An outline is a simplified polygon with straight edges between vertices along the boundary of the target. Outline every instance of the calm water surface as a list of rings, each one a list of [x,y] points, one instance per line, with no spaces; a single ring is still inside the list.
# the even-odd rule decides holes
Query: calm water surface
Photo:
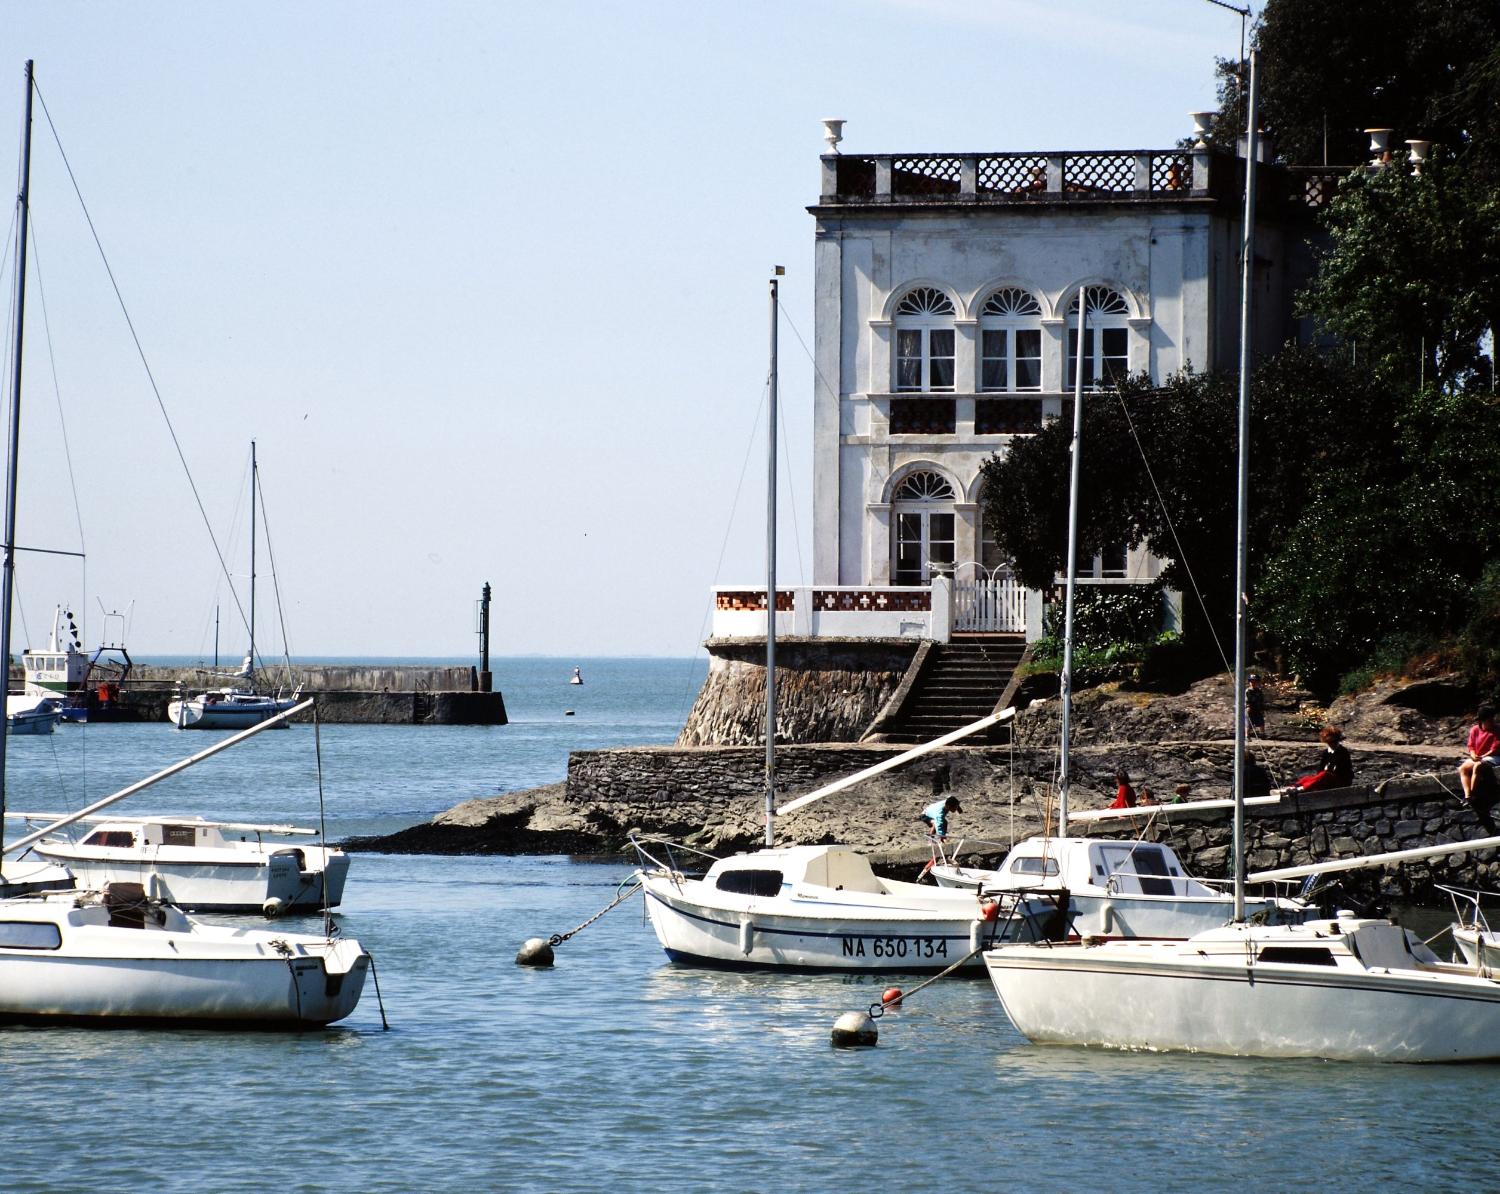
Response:
[[[883,1021],[879,1049],[841,1052],[828,1047],[832,1019],[878,998],[879,980],[720,974],[669,966],[632,900],[560,948],[555,970],[524,971],[511,960],[522,939],[572,928],[610,900],[629,867],[540,859],[359,856],[354,860],[341,927],[375,953],[392,1031],[383,1032],[373,987],[342,1027],[299,1035],[17,1028],[0,1030],[0,1071],[7,1077],[6,1188],[13,1190],[959,1190],[1153,1190],[1249,1184],[1285,1189],[1343,1188],[1374,1182],[1459,1190],[1487,1188],[1500,1067],[1381,1067],[1127,1055],[1029,1046],[1013,1032],[985,980],[944,980]],[[325,727],[322,740],[330,832],[363,832],[410,823],[465,797],[561,778],[568,749],[672,738],[700,673],[685,661],[523,660],[496,667],[514,722],[505,728]],[[310,728],[270,732],[137,798],[134,808],[306,821],[318,804]],[[75,806],[213,739],[164,727],[98,727],[12,742],[12,807]],[[580,690],[564,682],[576,662],[589,682]]]

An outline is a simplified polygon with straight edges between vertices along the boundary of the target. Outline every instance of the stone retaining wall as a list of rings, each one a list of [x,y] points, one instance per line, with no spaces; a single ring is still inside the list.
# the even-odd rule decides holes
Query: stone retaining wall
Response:
[[[793,639],[777,641],[777,741],[792,743],[832,743],[858,741],[898,686],[919,644],[919,640],[824,640]],[[711,639],[705,644],[710,658],[708,674],[676,743],[680,746],[741,746],[764,741],[765,695],[765,639]]]

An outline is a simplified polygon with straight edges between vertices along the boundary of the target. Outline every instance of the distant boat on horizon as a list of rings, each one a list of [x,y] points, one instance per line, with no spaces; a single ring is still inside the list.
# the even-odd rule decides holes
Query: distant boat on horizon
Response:
[[[575,665],[569,683],[573,685],[582,685],[584,681],[581,674],[581,669]]]

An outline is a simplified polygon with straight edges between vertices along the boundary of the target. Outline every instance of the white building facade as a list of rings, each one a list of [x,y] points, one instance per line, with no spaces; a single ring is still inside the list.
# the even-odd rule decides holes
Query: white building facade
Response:
[[[980,473],[985,461],[1063,413],[1072,396],[1079,294],[1087,293],[1084,386],[1143,371],[1159,383],[1177,370],[1233,368],[1238,354],[1241,161],[1206,149],[1091,153],[823,156],[821,201],[809,209],[816,219],[816,390],[814,402],[814,585],[913,589],[950,576],[956,585],[1006,573],[981,514]],[[1271,352],[1293,333],[1292,296],[1306,274],[1309,216],[1332,192],[1328,174],[1297,174],[1274,168],[1264,171],[1264,216],[1258,216],[1256,348]],[[1100,583],[1138,583],[1156,578],[1160,561],[1124,547],[1080,563],[1080,573]],[[1140,461],[1089,460],[1085,445],[1084,468],[1141,468]]]

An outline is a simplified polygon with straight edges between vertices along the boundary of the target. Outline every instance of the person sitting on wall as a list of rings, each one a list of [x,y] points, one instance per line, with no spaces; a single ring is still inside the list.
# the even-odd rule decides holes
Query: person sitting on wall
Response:
[[[1116,770],[1114,778],[1117,784],[1117,790],[1114,801],[1107,807],[1111,809],[1119,809],[1136,807],[1137,801],[1137,796],[1130,782],[1127,770],[1122,767]]]
[[[961,804],[955,796],[950,795],[945,799],[935,801],[924,809],[918,819],[926,824],[928,832],[940,842],[946,839],[948,830],[948,813],[962,813]]]
[[[1295,786],[1304,791],[1347,787],[1352,785],[1352,760],[1346,748],[1342,745],[1343,733],[1338,726],[1329,724],[1322,728],[1319,736],[1326,748],[1322,757],[1320,770],[1297,780]]]
[[[1493,768],[1500,759],[1500,734],[1496,733],[1495,710],[1491,705],[1482,705],[1477,711],[1475,723],[1469,731],[1466,744],[1467,757],[1457,768],[1464,799],[1472,803],[1475,785],[1480,779],[1479,770],[1484,767]]]

